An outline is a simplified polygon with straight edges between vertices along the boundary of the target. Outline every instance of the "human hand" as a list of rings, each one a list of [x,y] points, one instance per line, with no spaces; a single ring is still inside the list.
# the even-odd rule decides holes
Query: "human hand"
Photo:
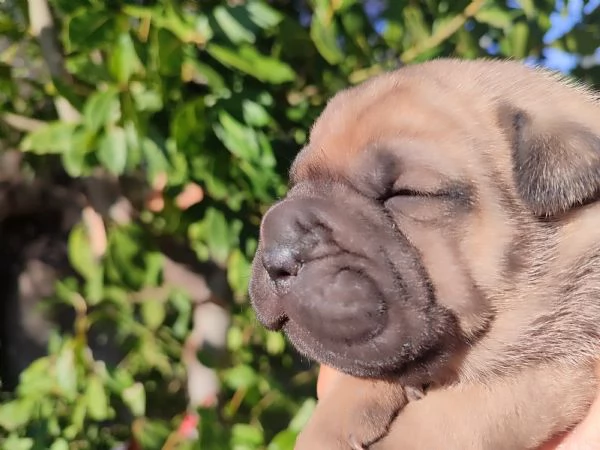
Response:
[[[557,437],[541,447],[539,450],[589,450],[600,449],[600,392],[599,392],[586,417],[574,430],[562,436]],[[600,376],[600,363],[597,367],[597,372]]]
[[[577,427],[570,432],[554,438],[537,450],[596,450],[600,449],[600,391],[586,417]],[[317,383],[317,397],[321,399],[325,398],[331,390],[332,387],[343,377],[348,376],[326,366],[321,366]],[[600,363],[597,370],[600,378]]]

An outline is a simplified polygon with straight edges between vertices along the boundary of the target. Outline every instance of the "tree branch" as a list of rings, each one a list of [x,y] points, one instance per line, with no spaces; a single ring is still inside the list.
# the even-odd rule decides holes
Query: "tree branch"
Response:
[[[12,113],[4,113],[0,118],[8,125],[18,131],[25,132],[29,132],[34,131],[39,128],[45,125],[45,122],[39,120],[16,114]]]
[[[403,52],[400,58],[402,62],[406,63],[410,62],[423,53],[439,45],[456,33],[460,27],[464,25],[468,19],[474,16],[484,4],[486,0],[473,0],[462,13],[455,16],[443,26],[425,40],[421,41],[416,45]]]
[[[55,79],[68,79],[70,76],[65,68],[64,59],[57,37],[57,33],[51,11],[47,0],[27,0],[28,5],[30,29],[32,34],[38,41],[41,48],[42,54],[51,75]],[[80,120],[80,113],[64,97],[58,96],[53,99],[58,116],[62,121],[73,122]]]

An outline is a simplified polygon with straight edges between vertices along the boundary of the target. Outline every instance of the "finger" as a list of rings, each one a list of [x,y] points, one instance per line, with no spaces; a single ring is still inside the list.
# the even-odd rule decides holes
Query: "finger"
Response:
[[[594,402],[586,418],[556,447],[556,450],[591,450],[600,448],[600,394]]]
[[[317,381],[317,397],[319,400],[324,398],[332,389],[341,377],[345,376],[336,370],[332,368],[325,365],[321,365],[319,369],[319,373]]]

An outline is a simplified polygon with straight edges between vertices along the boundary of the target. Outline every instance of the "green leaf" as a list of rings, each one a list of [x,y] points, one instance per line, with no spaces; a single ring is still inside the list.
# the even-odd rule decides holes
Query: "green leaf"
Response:
[[[480,10],[476,13],[474,17],[477,22],[483,23],[491,26],[496,28],[505,29],[509,28],[512,24],[513,20],[512,16],[510,12],[500,8],[496,6],[492,6]]]
[[[272,355],[276,355],[280,354],[284,351],[286,346],[286,342],[284,337],[281,333],[277,332],[267,332],[266,346],[267,352]]]
[[[511,46],[512,56],[516,58],[523,58],[528,55],[528,50],[529,28],[526,22],[519,22],[514,24],[508,36]]]
[[[85,397],[81,396],[77,400],[73,408],[72,407],[71,421],[70,425],[64,429],[63,434],[64,437],[70,440],[72,440],[83,430],[87,414],[87,402]]]
[[[51,394],[55,389],[56,385],[54,377],[48,375],[51,373],[52,367],[50,363],[50,357],[43,357],[37,359],[29,365],[21,375],[17,393],[23,398],[27,397],[35,399],[38,398],[43,398]]]
[[[127,370],[123,368],[117,367],[112,374],[107,383],[111,390],[116,391],[120,393],[125,389],[132,386],[135,382],[135,381],[131,373]]]
[[[140,82],[132,82],[130,85],[130,92],[134,101],[137,111],[152,112],[160,111],[164,106],[161,94],[147,85]]]
[[[297,431],[287,429],[277,433],[272,440],[266,450],[294,450],[295,443],[298,435]]]
[[[251,128],[245,126],[224,110],[219,113],[219,121],[222,126],[215,126],[215,132],[217,136],[231,153],[242,159],[250,161],[258,161],[260,154],[260,150],[257,136],[255,131]]]
[[[7,439],[2,442],[4,449],[11,450],[28,450],[32,449],[34,444],[34,440],[30,438],[20,437],[15,434],[11,434]]]
[[[19,399],[0,405],[0,427],[1,427],[8,431],[14,431],[26,424],[30,419],[34,411],[35,403],[29,399]]]
[[[90,85],[100,86],[100,85],[111,82],[111,77],[105,64],[103,64],[91,59],[89,54],[85,53],[77,53],[67,57],[65,62],[67,71],[73,75],[78,79]]]
[[[256,39],[255,35],[250,30],[246,28],[231,14],[229,9],[222,6],[217,6],[213,11],[213,17],[228,38],[235,44],[239,44],[245,42],[254,43]]]
[[[166,171],[169,164],[167,159],[163,151],[155,141],[149,137],[144,136],[141,141],[141,148],[144,159],[147,166],[148,176],[152,179],[157,175]]]
[[[52,154],[60,154],[69,150],[72,145],[74,134],[77,128],[77,124],[66,122],[51,122],[46,125],[28,134],[21,142],[20,147],[22,151],[34,153],[39,155]]]
[[[83,114],[84,122],[87,128],[93,132],[97,132],[103,127],[116,123],[121,118],[121,108],[118,90],[112,86],[104,90],[94,92],[88,99],[84,107]]]
[[[414,45],[428,38],[430,34],[429,26],[424,17],[421,8],[415,5],[416,6],[407,6],[401,10],[404,18],[404,24],[406,28],[406,34],[410,39],[410,45]]]
[[[263,1],[251,0],[246,3],[245,5],[251,21],[261,28],[266,29],[272,28],[280,24],[284,17],[283,14]]]
[[[229,228],[224,215],[221,211],[215,208],[208,208],[204,220],[208,241],[208,245],[211,255],[215,262],[222,264],[226,263],[230,250],[230,243]]]
[[[127,137],[124,129],[120,127],[113,127],[105,132],[104,136],[100,139],[97,155],[99,161],[114,175],[121,175],[125,170],[127,163],[128,150],[127,145]]]
[[[212,89],[215,94],[224,96],[230,93],[230,92],[222,75],[214,68],[197,60],[196,55],[187,55],[184,64],[184,77],[189,80],[199,84],[207,85]]]
[[[316,399],[310,398],[305,400],[294,416],[289,425],[289,429],[296,432],[300,432],[308,422],[317,404]]]
[[[55,373],[57,383],[65,397],[72,400],[77,394],[77,380],[75,362],[75,356],[73,346],[67,343],[63,348],[57,358],[55,368],[56,372]]]
[[[236,50],[211,43],[206,48],[207,52],[214,58],[226,66],[231,67],[256,78],[264,82],[275,84],[279,84],[291,81],[295,78],[295,74],[291,67],[278,59],[260,54],[254,47],[247,46],[241,46]]]
[[[314,16],[313,19],[310,30],[310,35],[317,49],[321,55],[328,63],[333,65],[342,62],[344,55],[340,48],[337,40],[338,36],[337,27],[335,23],[318,16]]]
[[[86,280],[87,281],[84,287],[84,295],[89,305],[93,306],[98,304],[103,299],[104,287],[104,267],[100,264],[96,264],[95,269],[91,277]]]
[[[233,449],[238,448],[255,448],[263,444],[264,438],[262,430],[254,426],[246,424],[238,424],[233,424],[232,431],[231,444]]]
[[[245,294],[248,288],[248,284],[250,277],[250,263],[240,249],[236,248],[231,253],[228,263],[227,277],[230,285],[237,294]]]
[[[67,18],[66,25],[66,33],[65,40],[67,52],[93,50],[100,48],[106,48],[110,46],[116,30],[115,14],[110,10],[103,7],[96,9],[84,8],[79,9],[75,14]]]
[[[144,322],[150,330],[155,330],[159,328],[162,324],[164,320],[166,315],[165,306],[163,302],[159,300],[153,299],[144,299],[140,306],[142,318]]]
[[[111,73],[118,83],[124,85],[128,83],[131,77],[142,69],[142,65],[137,53],[132,39],[130,33],[121,33],[118,37],[115,45],[112,49],[109,58],[108,66]]]
[[[145,268],[146,270],[145,275],[144,286],[156,286],[160,285],[164,259],[162,253],[155,251],[148,251],[143,255]]]
[[[142,244],[136,235],[137,229],[130,227],[125,228],[113,228],[109,236],[109,248],[107,254],[107,259],[106,272],[109,279],[115,280],[133,290],[138,290],[142,288],[146,276],[145,271],[140,261],[140,254],[142,251]]]
[[[189,331],[189,325],[192,312],[192,303],[188,297],[180,292],[173,292],[169,298],[170,302],[178,314],[176,321],[171,327],[174,335],[180,339],[185,337]]]
[[[233,327],[229,328],[227,335],[227,347],[230,351],[234,352],[240,349],[244,345],[244,340],[242,330],[238,327]]]
[[[89,416],[94,420],[101,421],[106,420],[109,416],[110,411],[109,404],[109,399],[106,391],[101,379],[97,376],[91,375],[93,376],[87,378],[86,383],[87,383],[85,395],[87,402],[87,408]]]
[[[254,385],[258,382],[258,376],[255,370],[250,366],[242,364],[228,370],[224,374],[224,381],[230,388],[235,390],[240,389],[246,389]]]
[[[80,223],[74,226],[69,235],[68,244],[68,249],[69,261],[75,270],[88,280],[94,278],[95,275],[99,268],[93,254],[88,236],[84,224]]]
[[[56,439],[50,447],[49,450],[69,450],[69,446],[67,441],[62,438],[58,438],[60,439]]]
[[[85,127],[81,126],[74,132],[71,142],[71,144],[61,156],[61,160],[64,168],[71,177],[78,177],[89,173],[91,169],[91,166],[87,160],[88,153],[95,143],[95,132],[91,131]]]
[[[137,381],[136,383],[129,387],[123,390],[122,395],[123,402],[126,404],[134,416],[141,417],[145,415],[146,401],[145,391],[143,385]]]
[[[519,0],[518,2],[525,14],[528,19],[531,19],[535,17],[536,13],[537,13],[535,3],[534,5],[534,0]]]
[[[171,133],[175,140],[178,148],[185,154],[196,153],[198,145],[203,143],[206,126],[205,113],[205,107],[203,99],[197,99],[185,103],[177,110],[171,126]]]
[[[266,110],[263,106],[249,99],[244,99],[242,103],[244,119],[246,123],[252,126],[259,127],[264,127],[270,123],[272,119]]]
[[[163,449],[165,442],[173,431],[172,427],[168,422],[156,420],[152,420],[145,418],[141,423],[141,427],[133,427],[133,436],[141,449]],[[190,450],[192,449],[187,449],[180,444],[176,444],[175,448],[183,450]],[[202,450],[206,450],[203,447]]]
[[[257,166],[267,169],[274,169],[277,162],[271,145],[271,141],[262,131],[257,132],[257,136],[260,148],[260,158]]]
[[[180,75],[184,57],[183,45],[176,35],[165,29],[160,29],[157,34],[158,62],[158,69],[160,74],[168,76],[178,76]]]

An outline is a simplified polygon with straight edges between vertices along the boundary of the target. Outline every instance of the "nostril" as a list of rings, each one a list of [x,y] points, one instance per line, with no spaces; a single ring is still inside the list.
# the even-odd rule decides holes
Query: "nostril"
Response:
[[[283,279],[291,277],[296,275],[298,271],[292,271],[279,268],[274,268],[270,269],[266,269],[272,279]]]
[[[296,254],[291,248],[283,246],[279,246],[268,250],[263,253],[263,265],[269,276],[276,284],[287,283],[291,278],[295,277],[300,269],[301,264]]]

